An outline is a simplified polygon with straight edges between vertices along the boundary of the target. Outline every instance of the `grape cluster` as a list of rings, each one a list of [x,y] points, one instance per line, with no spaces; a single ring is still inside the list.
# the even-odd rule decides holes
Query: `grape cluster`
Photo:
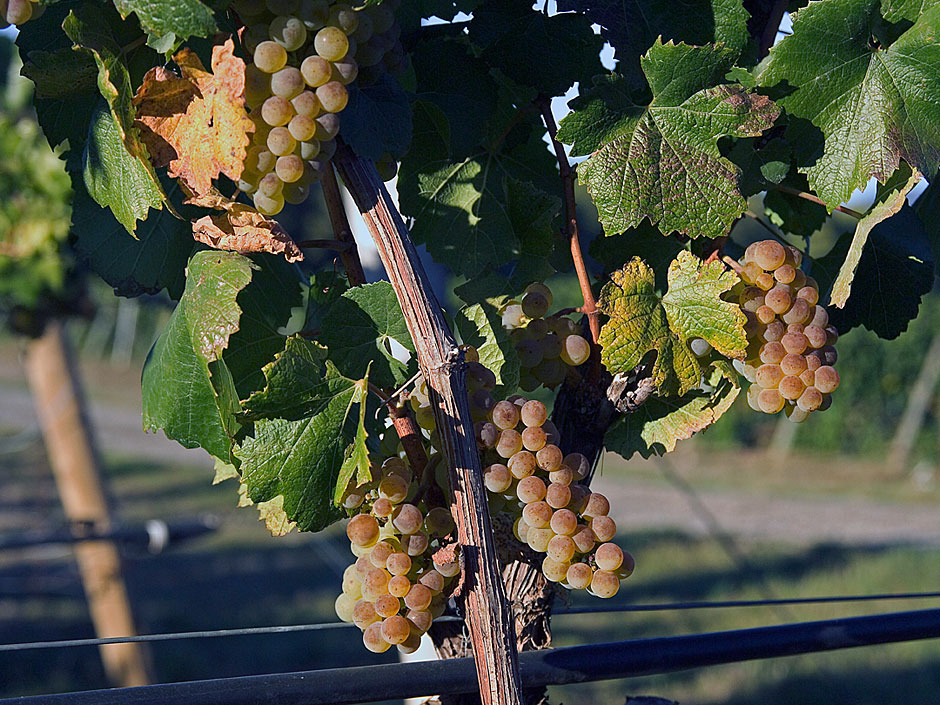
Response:
[[[341,593],[335,603],[335,611],[342,621],[355,623],[363,632],[363,643],[371,652],[382,653],[395,644],[402,652],[411,653],[417,649],[422,635],[427,632],[433,619],[444,612],[447,588],[461,570],[457,559],[437,560],[433,557],[455,528],[449,510],[442,507],[429,507],[418,497],[419,486],[407,461],[394,455],[373,470],[373,481],[363,486],[349,485],[343,499],[343,507],[354,513],[347,526],[347,533],[356,562],[347,568],[344,574]]]
[[[578,332],[577,323],[563,316],[545,317],[554,300],[548,287],[541,283],[533,283],[526,288],[520,301],[508,301],[501,309],[503,327],[509,330],[521,366],[519,387],[525,391],[534,391],[540,384],[552,389],[564,380],[570,367],[576,367],[584,363],[590,356],[590,345]]]
[[[10,25],[21,25],[28,21],[41,15],[45,8],[45,4],[40,4],[38,0],[0,0],[0,29],[8,27]]]
[[[803,422],[811,412],[826,410],[831,404],[831,393],[839,386],[839,375],[833,366],[837,359],[835,345],[839,333],[829,324],[827,310],[819,304],[818,284],[799,269],[803,257],[798,249],[771,240],[755,242],[747,248],[742,264],[738,301],[748,318],[747,330],[749,340],[748,357],[744,362],[736,361],[735,366],[751,383],[747,393],[748,404],[754,409],[771,415],[783,410],[793,422]]]
[[[335,138],[340,130],[339,114],[349,102],[346,86],[380,70],[399,69],[404,59],[391,1],[358,10],[346,3],[323,0],[239,0],[232,5],[245,26],[240,39],[252,58],[245,71],[245,97],[255,129],[237,188],[252,196],[256,208],[264,215],[277,215],[286,203],[297,204],[306,200],[311,185],[319,180],[336,147]]]
[[[616,523],[608,516],[609,502],[603,494],[592,492],[579,482],[588,476],[590,469],[587,458],[575,452],[564,457],[557,444],[559,432],[548,418],[545,404],[514,395],[494,405],[486,422],[478,423],[476,429],[477,442],[484,459],[484,482],[489,494],[491,513],[507,512],[514,518],[513,532],[518,540],[537,552],[546,554],[541,567],[546,578],[572,589],[586,589],[597,597],[610,598],[618,592],[621,580],[633,572],[635,560],[612,541],[616,533]]]

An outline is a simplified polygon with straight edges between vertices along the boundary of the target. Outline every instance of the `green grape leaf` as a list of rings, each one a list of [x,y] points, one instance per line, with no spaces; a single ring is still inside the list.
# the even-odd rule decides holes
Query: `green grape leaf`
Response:
[[[157,294],[164,288],[172,299],[179,299],[182,294],[186,279],[185,269],[190,256],[199,247],[193,239],[189,220],[182,220],[165,209],[152,214],[138,226],[135,236],[131,236],[123,225],[118,222],[109,210],[101,208],[86,192],[80,176],[73,175],[72,234],[72,246],[80,259],[114,289],[117,295],[131,297],[147,294]],[[178,184],[169,182],[166,189],[169,199],[177,201],[177,209],[185,213]]]
[[[848,200],[854,190],[864,187],[872,176],[883,182],[897,170],[902,159],[923,174],[935,172],[940,159],[940,5],[929,10],[891,45],[874,47],[873,28],[879,21],[878,0],[831,0],[811,3],[795,15],[792,34],[774,47],[760,78],[761,86],[783,86],[790,92],[778,101],[790,116],[789,141],[801,147],[800,162],[813,190],[832,208]]]
[[[309,285],[306,291],[306,305],[304,330],[311,331],[318,331],[322,330],[325,317],[329,310],[336,301],[349,287],[345,274],[334,269],[318,271],[311,275]]]
[[[358,404],[359,410],[359,418],[355,437],[345,451],[345,457],[340,469],[335,486],[333,500],[335,505],[342,506],[343,495],[351,480],[355,476],[357,487],[366,484],[372,479],[371,466],[367,444],[368,434],[366,427],[366,401],[368,393],[368,377],[358,382],[350,404]]]
[[[881,5],[881,11],[885,19],[890,22],[899,22],[903,20],[916,21],[920,15],[939,4],[938,0],[882,0]]]
[[[132,13],[136,14],[142,29],[149,34],[148,43],[162,52],[170,51],[177,44],[193,36],[206,37],[218,31],[212,10],[198,0],[115,0],[114,4],[121,15],[125,19]]]
[[[102,99],[92,118],[84,154],[84,183],[89,194],[100,206],[110,208],[115,218],[131,234],[135,234],[136,222],[146,220],[150,208],[161,210],[163,202],[163,192],[156,187],[150,173],[141,161],[128,153],[112,114]]]
[[[538,92],[549,96],[562,95],[574,83],[584,81],[603,71],[599,56],[604,40],[593,32],[590,20],[583,15],[574,13],[561,13],[550,16],[534,9],[528,0],[491,0],[475,11],[469,27],[470,40],[483,49],[482,58],[517,83],[535,88]]]
[[[371,366],[371,381],[382,387],[396,387],[412,376],[409,371],[415,366],[414,358],[409,366],[393,357],[390,344],[393,339],[413,354],[415,350],[394,290],[390,283],[383,281],[350,289],[337,299],[324,318],[322,331],[318,339],[329,348],[331,360],[344,375],[357,378],[364,376]]]
[[[593,239],[589,247],[589,255],[604,264],[604,271],[612,271],[620,268],[634,257],[638,257],[646,262],[656,274],[655,288],[664,292],[668,286],[667,277],[670,263],[685,247],[673,238],[664,238],[657,228],[647,221],[643,221],[635,228],[631,228],[615,235],[599,236]]]
[[[789,193],[774,189],[769,189],[764,196],[763,205],[765,214],[772,223],[785,232],[807,238],[824,226],[827,220],[828,214],[825,206],[819,204]],[[808,187],[805,183],[797,187],[801,191],[807,191]]]
[[[415,113],[415,138],[411,149],[402,162],[398,184],[402,212],[414,219],[411,233],[416,243],[425,244],[431,256],[457,274],[472,279],[485,270],[500,268],[520,257],[523,239],[530,237],[529,228],[544,205],[543,195],[558,190],[557,165],[542,139],[543,129],[526,102],[514,103],[515,94],[508,85],[501,85],[495,115],[487,126],[486,144],[476,146],[467,156],[455,155],[451,150],[444,114],[433,104],[422,101]],[[528,182],[532,188],[521,188],[518,182]]]
[[[298,267],[275,255],[257,254],[249,257],[254,265],[251,285],[239,294],[238,303],[242,311],[239,328],[231,337],[224,354],[224,360],[231,372],[240,399],[247,399],[251,393],[265,386],[262,368],[284,349],[286,337],[283,330],[291,318],[294,308],[303,305],[302,288],[303,276]]]
[[[245,418],[252,420],[263,418],[282,418],[293,420],[312,415],[317,407],[319,396],[325,375],[325,365],[328,355],[327,348],[296,335],[286,339],[285,348],[263,369],[265,384],[264,388],[253,393],[243,404]]]
[[[721,154],[716,141],[723,136],[754,137],[772,125],[779,112],[773,102],[738,85],[714,85],[727,71],[734,53],[721,48],[665,44],[657,41],[641,62],[654,96],[648,105],[639,104],[623,78],[613,75],[601,78],[595,87],[573,101],[574,113],[564,119],[558,138],[573,144],[577,155],[597,150],[577,168],[579,177],[590,193],[606,232],[615,233],[636,225],[646,216],[664,232],[676,231],[694,237],[718,237],[727,234],[734,220],[745,210],[746,203],[738,188],[739,168]]]
[[[163,199],[161,185],[134,122],[136,113],[133,103],[134,89],[128,64],[120,43],[121,37],[111,26],[121,20],[112,9],[106,10],[87,3],[69,12],[62,27],[77,49],[89,53],[98,67],[97,85],[99,91],[107,102],[113,119],[109,126],[101,120],[98,108],[92,117],[84,159],[86,185],[91,195],[103,206],[112,207],[118,220],[133,234],[136,221],[144,219],[155,199]],[[158,55],[151,53],[152,64]]]
[[[609,429],[605,437],[605,447],[627,459],[638,453],[645,458],[673,451],[678,440],[686,439],[717,421],[729,408],[740,392],[736,374],[725,361],[721,361],[706,372],[707,388],[695,389],[676,399],[650,398],[634,412],[623,416]]]
[[[932,290],[935,276],[935,263],[928,234],[912,208],[904,203],[896,214],[877,224],[869,233],[856,269],[851,295],[842,309],[830,308],[830,321],[842,335],[860,324],[886,340],[895,338],[907,329],[908,323],[917,316],[921,298]],[[843,238],[832,251],[818,263],[822,269],[830,268],[835,269],[845,262],[848,255],[848,238]]]
[[[744,325],[746,318],[738,306],[719,298],[737,283],[739,277],[732,271],[726,271],[720,262],[704,263],[689,252],[682,251],[670,266],[668,277],[669,290],[661,297],[656,293],[654,271],[638,257],[611,274],[611,280],[602,290],[598,304],[602,312],[611,319],[601,328],[602,361],[612,374],[629,371],[638,365],[654,350],[656,355],[651,379],[661,397],[680,396],[697,386],[701,377],[700,365],[688,346],[691,338],[703,338],[720,353],[728,357],[743,358],[747,345]]]
[[[229,343],[230,336],[238,330],[241,313],[237,300],[238,293],[248,285],[252,277],[251,261],[239,254],[216,251],[204,251],[195,254],[189,262],[186,288],[166,327],[155,343],[146,361],[142,375],[144,428],[149,431],[163,430],[166,436],[189,448],[202,447],[216,458],[232,464],[232,443],[239,426],[235,416],[239,410],[233,381],[222,358],[222,352]]]
[[[247,485],[250,498],[256,502],[268,501],[280,495],[284,497],[283,508],[289,520],[295,521],[301,531],[318,531],[343,516],[333,502],[340,470],[347,457],[347,449],[360,431],[348,429],[348,421],[353,403],[363,404],[362,391],[365,381],[343,377],[331,360],[326,360],[315,383],[309,386],[308,415],[295,420],[277,418],[256,420],[253,436],[248,436],[234,452],[240,460],[242,480]],[[365,417],[360,413],[359,422],[364,423]],[[301,340],[302,345],[313,345]]]
[[[379,80],[366,86],[359,86],[357,82],[348,87],[349,101],[342,114],[340,134],[345,142],[360,156],[375,161],[381,159],[387,152],[398,159],[406,153],[412,138],[413,122],[411,108],[408,97],[397,80],[389,74],[383,74]]]
[[[875,203],[864,217],[859,220],[845,260],[834,283],[830,296],[830,305],[840,308],[844,308],[851,292],[853,280],[869,235],[874,227],[900,211],[906,203],[907,193],[920,181],[920,175],[912,172],[905,164],[879,189]]]
[[[454,155],[467,155],[484,137],[487,125],[495,109],[497,92],[496,84],[483,61],[472,56],[464,44],[453,40],[438,39],[416,43],[412,57],[416,80],[416,110],[428,103],[440,110],[440,118],[424,116],[420,123],[437,131]],[[440,66],[448,66],[448,71],[442,71]],[[460,80],[454,80],[454,76],[460,76]]]
[[[519,375],[519,361],[507,330],[502,325],[502,319],[498,309],[502,299],[491,299],[485,302],[461,308],[455,315],[456,327],[464,344],[473,346],[477,350],[480,363],[492,371],[496,377],[497,384],[506,389],[513,389],[518,385]]]
[[[512,269],[511,280],[513,288],[518,292],[534,281],[544,281],[557,272],[551,262],[551,255],[556,247],[563,247],[566,262],[570,260],[570,250],[567,238],[562,237],[560,229],[551,225],[561,206],[561,199],[542,191],[527,182],[509,180],[508,185],[509,198],[508,205],[508,215],[520,242],[517,262]]]
[[[733,51],[735,57],[743,50],[748,41],[747,21],[748,15],[740,0],[687,0],[677,3],[666,0],[558,0],[559,10],[575,10],[585,13],[587,18],[601,27],[601,34],[615,50],[621,72],[643,85],[639,59],[653,46],[659,36],[663,41],[696,45],[720,43]]]

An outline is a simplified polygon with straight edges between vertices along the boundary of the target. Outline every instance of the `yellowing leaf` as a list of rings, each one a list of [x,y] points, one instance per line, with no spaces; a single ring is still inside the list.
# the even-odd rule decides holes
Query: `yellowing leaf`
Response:
[[[193,235],[196,240],[216,249],[234,251],[244,254],[258,252],[282,255],[290,262],[303,260],[303,254],[291,237],[275,220],[269,219],[253,208],[224,196],[211,186],[209,191],[200,195],[192,194],[185,202],[192,205],[216,209],[224,212],[204,216],[193,222]]]
[[[170,176],[179,178],[198,194],[208,193],[212,180],[223,174],[234,180],[240,178],[253,124],[246,114],[244,97],[245,65],[243,60],[233,55],[234,43],[229,39],[222,45],[214,46],[212,56],[212,72],[207,72],[196,54],[185,47],[173,57],[180,70],[180,76],[159,66],[148,71],[134,99],[142,139],[148,147],[155,166],[168,166]]]
[[[259,513],[259,521],[263,521],[267,530],[275,537],[287,535],[296,527],[296,523],[289,520],[283,507],[284,503],[284,495],[278,495],[270,500],[256,503],[249,498],[248,486],[244,483],[240,483],[238,493],[238,502],[236,506],[243,507],[256,506]]]
[[[669,267],[668,292],[660,298],[655,288],[655,272],[637,256],[620,270],[612,272],[611,281],[602,289],[599,306],[610,319],[601,330],[602,361],[611,373],[626,372],[637,366],[653,351],[656,355],[651,376],[660,397],[682,395],[699,385],[702,372],[698,361],[691,351],[689,341],[693,338],[703,338],[722,354],[731,357],[743,357],[747,344],[746,335],[743,328],[746,318],[737,306],[719,298],[738,281],[737,274],[725,270],[720,262],[704,263],[689,252],[682,251]]]

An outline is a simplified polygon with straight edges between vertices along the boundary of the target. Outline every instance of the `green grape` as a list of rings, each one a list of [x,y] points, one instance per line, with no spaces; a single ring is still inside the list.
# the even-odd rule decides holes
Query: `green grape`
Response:
[[[305,142],[313,138],[316,132],[317,125],[314,119],[305,115],[295,115],[290,121],[287,127],[291,135],[299,142]]]
[[[332,67],[330,62],[319,56],[312,55],[304,59],[301,65],[300,69],[306,83],[313,88],[317,88],[325,84],[330,80],[332,73]]]
[[[547,441],[547,436],[544,430],[540,427],[527,427],[522,433],[523,445],[528,451],[536,452],[546,445]]]
[[[257,159],[257,171],[263,174],[271,172],[275,167],[277,157],[273,153],[266,149],[262,149],[258,154]]]
[[[391,181],[396,177],[398,170],[398,165],[397,161],[390,157],[386,158],[382,158],[375,162],[375,166],[378,173],[383,182],[387,182]]]
[[[282,193],[284,183],[276,173],[268,173],[259,181],[258,188],[259,192],[264,196],[273,198]]]
[[[525,368],[535,368],[542,360],[542,351],[538,341],[534,339],[528,338],[520,341],[515,347],[516,352],[521,366]]]
[[[411,587],[408,594],[404,599],[405,605],[409,610],[426,610],[430,605],[433,595],[431,589],[425,585],[419,582]]]
[[[786,259],[786,251],[780,243],[772,240],[766,240],[757,243],[753,250],[753,261],[759,265],[764,270],[771,271],[776,269],[785,263]]]
[[[356,601],[353,611],[353,623],[361,629],[365,629],[370,625],[380,622],[381,618],[376,614],[373,603],[364,598]]]
[[[550,521],[550,527],[557,535],[570,536],[575,533],[578,527],[578,522],[577,515],[569,509],[562,507],[555,510]],[[568,491],[568,495],[570,499],[570,491],[566,486],[564,489]]]
[[[320,142],[320,150],[319,159],[324,162],[328,161],[332,158],[336,151],[337,147],[336,141],[331,139]]]
[[[236,12],[243,21],[259,17],[267,12],[267,8],[256,0],[234,0],[231,5],[232,9]]]
[[[496,463],[489,466],[484,473],[484,483],[488,491],[496,494],[500,494],[506,491],[511,486],[513,478],[507,466],[499,463]]]
[[[591,583],[591,591],[597,596],[601,598],[609,598],[614,596],[619,591],[620,581],[618,575],[612,572],[603,570],[599,570],[594,573]]]
[[[496,450],[499,455],[504,458],[510,458],[521,450],[523,447],[521,436],[518,432],[512,429],[507,429],[502,431],[496,445]]]
[[[243,48],[252,56],[255,50],[260,43],[269,40],[268,28],[266,23],[262,23],[247,27],[243,33],[241,39]]]
[[[261,114],[266,124],[272,127],[277,127],[285,125],[290,121],[294,113],[293,108],[290,102],[282,97],[275,95],[264,101],[261,107]]]
[[[340,60],[333,63],[332,70],[331,79],[339,82],[345,85],[351,84],[356,78],[358,74],[358,65],[355,60],[347,56]]]
[[[822,365],[815,372],[815,386],[822,394],[829,394],[835,390],[839,385],[840,379],[838,372],[832,367],[828,365]]]
[[[256,191],[253,195],[253,201],[256,208],[259,212],[266,216],[271,216],[276,215],[284,208],[284,198],[279,194],[273,198]]]
[[[568,564],[574,556],[576,551],[576,547],[573,540],[568,536],[556,535],[550,541],[546,551],[547,555],[556,562]]]
[[[312,159],[305,162],[306,166],[304,178],[306,183],[318,183],[322,178],[324,169],[329,168],[326,163],[321,159]],[[429,408],[427,412],[428,417],[425,417],[425,423],[430,425],[430,429],[426,424],[421,427],[433,431],[435,427],[435,423],[432,412]],[[418,414],[415,416],[417,421]]]
[[[290,66],[282,69],[271,76],[270,83],[270,87],[273,94],[284,98],[288,100],[291,100],[301,94],[306,86],[302,75],[299,69]]]
[[[356,31],[359,23],[359,12],[355,11],[350,5],[343,3],[338,3],[330,9],[328,19],[328,24],[338,28],[348,35]]]
[[[394,13],[383,5],[373,5],[365,9],[364,13],[371,18],[373,25],[373,29],[376,34],[381,34],[390,30],[395,22]]]
[[[361,69],[365,68],[370,68],[379,65],[384,57],[384,50],[371,42],[367,43],[360,42],[355,55],[355,59],[360,67],[360,82],[368,74]],[[375,80],[376,76],[371,78]]]
[[[320,152],[320,144],[317,140],[313,139],[311,140],[307,140],[300,143],[300,157],[306,161],[316,158]]]
[[[543,480],[539,476],[532,475],[519,481],[516,487],[516,494],[519,500],[527,504],[540,501],[546,497],[546,486]]]
[[[307,36],[307,31],[303,21],[296,17],[290,16],[278,16],[271,22],[269,30],[270,38],[284,48],[288,52],[297,50],[306,42]]]
[[[304,23],[308,30],[317,30],[323,27],[327,23],[329,15],[329,2],[326,0],[302,0],[300,8],[297,14]]]
[[[239,179],[237,183],[237,186],[239,190],[247,194],[253,194],[257,189],[257,182],[253,182],[249,180]]]
[[[568,567],[566,575],[566,582],[574,589],[585,589],[590,585],[593,574],[591,567],[585,563],[573,563]]]
[[[245,97],[247,106],[252,109],[262,104],[271,94],[271,75],[263,72],[253,64],[247,64],[245,71]]]
[[[513,476],[520,480],[533,475],[537,469],[537,464],[535,456],[529,451],[521,450],[511,455],[507,464],[510,471]]]
[[[596,540],[600,542],[608,542],[612,540],[616,534],[616,524],[614,520],[607,515],[594,517],[590,521],[590,530]]]
[[[365,547],[375,544],[378,538],[379,532],[379,525],[375,518],[365,514],[360,514],[351,518],[347,525],[346,533],[350,541],[357,546]]]
[[[523,424],[528,427],[535,427],[542,426],[547,419],[547,410],[545,406],[542,402],[535,400],[529,400],[522,405],[520,412],[520,417]]]
[[[565,336],[560,356],[565,363],[571,366],[578,366],[584,363],[590,356],[590,345],[586,339],[577,334]]]
[[[334,610],[341,621],[349,623],[353,622],[353,612],[355,605],[355,601],[346,594],[340,594],[336,599],[334,606]]]
[[[322,109],[314,91],[305,90],[290,101],[297,115],[303,115],[312,118],[316,118],[320,113]]]
[[[596,548],[594,555],[595,561],[599,569],[613,572],[619,569],[624,559],[624,555],[622,549],[614,543],[604,543]]]
[[[285,183],[293,183],[297,181],[302,177],[304,169],[304,162],[299,156],[292,154],[281,156],[277,159],[275,171],[278,178]]]
[[[281,126],[272,128],[268,136],[267,143],[268,149],[274,154],[278,156],[283,156],[292,153],[296,147],[296,140],[290,133],[286,127]]]
[[[383,653],[389,649],[391,645],[384,637],[382,633],[382,622],[376,622],[364,628],[363,637],[363,642],[365,646],[370,652],[377,653]]]
[[[592,492],[588,498],[587,504],[581,512],[582,516],[589,519],[608,515],[610,506],[609,502],[605,495],[597,492]]]
[[[343,110],[346,106],[348,102],[348,93],[346,87],[341,83],[337,81],[330,81],[316,89],[317,96],[324,110],[329,113],[337,113]]]
[[[341,29],[332,26],[328,26],[318,31],[314,39],[314,47],[318,55],[330,62],[339,60],[345,56],[349,48],[349,44],[347,36]]]
[[[366,42],[372,37],[374,30],[373,22],[370,16],[360,11],[357,15],[357,29],[351,34],[351,39],[355,40],[358,44],[362,44]]]
[[[522,512],[522,518],[527,523],[530,528],[540,529],[549,527],[549,525],[553,512],[552,508],[544,501],[540,501],[526,504]]]
[[[19,25],[23,24],[30,20],[33,16],[34,5],[28,0],[9,0],[6,12],[6,19],[10,24]]]
[[[423,521],[423,517],[419,509],[411,504],[402,504],[395,509],[392,516],[392,520],[395,528],[403,534],[408,535],[416,533],[421,528]]]
[[[253,57],[254,64],[262,71],[266,73],[271,74],[285,67],[288,58],[286,50],[280,45],[273,41],[263,41],[255,49]]]
[[[331,112],[316,117],[317,127],[316,139],[322,143],[333,139],[338,135],[340,127],[340,118]]]
[[[565,580],[570,567],[568,562],[557,561],[550,556],[546,556],[542,562],[541,569],[546,579],[552,582],[561,582]]]
[[[567,370],[562,361],[558,359],[543,359],[533,371],[537,379],[543,383],[547,388],[553,388],[562,382],[565,378]]]

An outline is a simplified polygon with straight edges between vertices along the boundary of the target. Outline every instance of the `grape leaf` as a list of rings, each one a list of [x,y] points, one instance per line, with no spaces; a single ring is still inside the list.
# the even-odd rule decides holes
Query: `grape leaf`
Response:
[[[142,377],[144,428],[149,431],[163,430],[167,436],[188,448],[201,447],[220,460],[231,463],[232,440],[239,426],[235,416],[239,409],[233,381],[221,356],[232,335],[239,329],[241,311],[236,300],[239,293],[252,279],[251,261],[234,253],[207,251],[195,254],[189,262],[186,288],[166,327],[155,343],[145,364]]]
[[[623,416],[610,428],[605,436],[605,447],[628,460],[636,452],[645,458],[673,451],[678,440],[686,439],[717,421],[729,408],[740,392],[737,376],[726,362],[716,364],[706,373],[707,389],[694,389],[677,399],[650,398],[634,412]]]
[[[296,524],[288,519],[283,507],[284,503],[284,495],[278,495],[272,499],[264,502],[256,503],[250,499],[248,487],[245,483],[240,483],[238,492],[239,500],[237,506],[242,507],[254,506],[258,509],[259,520],[264,522],[266,528],[272,536],[277,537],[285,536],[296,528]]]
[[[218,30],[211,9],[198,0],[115,0],[114,4],[121,15],[125,19],[132,13],[136,14],[142,29],[149,34],[148,44],[163,50],[193,36],[206,37]]]
[[[508,389],[513,389],[518,385],[519,371],[519,363],[513,343],[510,339],[508,332],[502,325],[502,318],[498,311],[498,304],[503,303],[501,299],[491,300],[461,308],[455,316],[455,323],[463,344],[474,346],[478,353],[480,362],[494,373],[498,385]]]
[[[775,189],[768,189],[763,200],[764,211],[770,221],[782,230],[803,237],[808,237],[824,226],[828,216],[826,207],[817,203],[798,196]],[[803,183],[798,182],[797,188],[802,192],[809,191],[803,175],[798,176]]]
[[[185,48],[174,55],[174,62],[180,67],[181,77],[159,66],[148,71],[134,99],[142,138],[156,166],[169,166],[169,175],[180,178],[197,194],[209,193],[212,180],[223,174],[235,181],[241,176],[250,134],[255,129],[244,108],[245,66],[243,59],[234,56],[234,44],[229,38],[224,44],[214,46],[212,53],[212,73],[207,72],[199,58],[191,49]]]
[[[574,83],[584,81],[603,71],[599,56],[604,41],[591,30],[591,21],[583,15],[574,13],[548,15],[533,9],[532,3],[525,0],[490,0],[474,11],[469,28],[470,40],[483,49],[482,58],[514,81],[533,88],[547,96],[562,95]]]
[[[933,173],[940,162],[940,5],[929,10],[890,46],[874,48],[873,27],[879,20],[877,0],[829,0],[811,3],[795,15],[792,34],[771,50],[770,59],[760,77],[761,86],[782,86],[791,91],[778,101],[792,118],[788,131],[792,143],[801,146],[801,169],[807,174],[811,188],[832,208],[848,200],[855,189],[864,187],[872,176],[883,182],[896,171],[902,159],[921,173]]]
[[[454,156],[466,155],[483,139],[488,122],[495,109],[497,91],[495,81],[490,77],[487,66],[479,59],[470,55],[465,45],[456,41],[440,39],[420,42],[415,46],[412,58],[416,81],[415,99],[419,105],[429,103],[437,107],[445,118],[437,124],[445,142]],[[421,124],[434,125],[435,121],[426,119]],[[441,65],[448,67],[448,71],[441,71]],[[461,76],[460,80],[453,80],[453,76]]]
[[[359,418],[355,437],[345,451],[345,457],[340,469],[335,486],[333,500],[335,505],[341,506],[344,494],[351,480],[355,475],[357,487],[364,485],[372,479],[371,466],[367,444],[368,433],[366,429],[366,401],[368,393],[368,376],[358,382],[351,403],[359,405]]]
[[[588,188],[606,232],[615,233],[635,226],[646,216],[664,232],[676,231],[694,237],[718,237],[726,234],[747,206],[736,184],[740,170],[719,152],[717,139],[724,136],[755,136],[771,126],[779,113],[773,102],[738,85],[713,85],[722,79],[734,54],[722,48],[664,44],[658,40],[640,62],[652,88],[653,99],[647,106],[639,103],[623,78],[613,75],[601,78],[594,88],[572,102],[574,113],[563,120],[558,139],[574,144],[572,154],[596,152],[578,167],[579,178]]]
[[[160,183],[134,124],[133,89],[129,69],[116,32],[112,31],[112,24],[119,21],[117,14],[87,3],[69,12],[63,23],[62,28],[78,49],[91,54],[98,68],[97,81],[98,90],[106,101],[112,120],[105,119],[99,106],[91,118],[83,162],[86,186],[90,194],[100,205],[111,208],[118,220],[133,234],[137,220],[145,220],[151,207],[159,210],[164,197]]]
[[[264,252],[276,255],[283,255],[289,263],[303,260],[303,253],[290,236],[276,220],[266,217],[254,208],[226,197],[213,187],[206,193],[197,195],[190,192],[186,204],[216,209],[223,212],[204,216],[193,222],[193,235],[196,240],[216,249],[230,250],[244,254]]]
[[[411,233],[416,243],[425,244],[432,257],[460,275],[471,279],[487,269],[504,266],[518,258],[524,238],[544,203],[542,196],[558,190],[557,167],[542,138],[544,131],[527,101],[514,103],[515,94],[508,85],[501,85],[495,114],[487,126],[486,144],[478,145],[465,156],[455,154],[451,149],[446,115],[434,105],[425,101],[419,102],[415,114],[415,136],[412,147],[402,162],[398,184],[402,212],[414,219]],[[529,188],[520,187],[518,182],[528,182]]]
[[[314,348],[315,344],[296,338],[267,372],[277,386],[264,390],[268,393],[265,403],[271,408],[285,407],[277,397],[289,368],[305,370],[304,416],[293,420],[281,418],[261,419],[254,423],[254,435],[247,437],[234,453],[241,461],[241,476],[254,502],[268,501],[279,495],[284,497],[283,508],[289,520],[297,522],[299,530],[316,531],[343,516],[332,503],[339,475],[351,439],[360,432],[347,430],[347,421],[353,403],[364,404],[363,391],[366,379],[356,380],[343,377],[330,360],[322,361],[321,353],[313,349],[301,352],[303,348]],[[297,354],[304,358],[296,368],[289,358]],[[366,417],[360,412],[359,422],[364,424]],[[288,389],[291,400],[299,398]]]
[[[98,204],[111,210],[116,220],[123,225],[127,232],[133,235],[137,227],[136,222],[146,220],[150,208],[161,210],[163,203],[163,193],[152,178],[152,166],[127,152],[117,125],[105,102],[101,100],[92,118],[83,157],[84,182],[88,193]]]
[[[349,101],[342,114],[340,133],[343,139],[359,156],[376,161],[389,154],[398,159],[406,153],[412,137],[413,121],[408,97],[397,80],[389,74],[383,74],[379,80],[372,84],[361,86],[356,82],[348,87]]]
[[[885,19],[891,22],[899,22],[906,19],[912,22],[916,21],[920,15],[939,4],[937,0],[882,0],[881,5],[881,11]]]
[[[310,278],[309,287],[306,292],[306,307],[304,329],[318,331],[322,329],[324,318],[333,304],[349,287],[344,273],[336,270],[325,270],[314,273]]]
[[[600,25],[602,37],[608,41],[615,50],[620,63],[617,70],[643,85],[639,59],[661,36],[662,41],[698,45],[720,43],[733,51],[735,57],[742,51],[748,40],[746,22],[749,16],[739,0],[687,0],[677,3],[666,0],[558,0],[559,10],[577,10],[585,13],[589,20]]]
[[[264,385],[263,367],[272,360],[285,346],[286,337],[284,330],[292,316],[294,307],[302,305],[302,289],[303,275],[296,265],[287,263],[283,258],[265,254],[257,254],[250,257],[253,266],[251,286],[245,288],[238,296],[238,303],[242,311],[238,331],[231,336],[223,358],[232,375],[239,399],[244,399]]]
[[[691,338],[703,338],[722,354],[729,357],[743,358],[747,345],[744,325],[746,318],[738,306],[719,298],[739,281],[734,271],[726,271],[720,262],[704,263],[689,252],[682,251],[670,266],[668,277],[669,290],[661,297],[656,293],[654,271],[644,262],[636,257],[611,275],[611,281],[602,288],[598,306],[611,319],[601,328],[602,361],[612,375],[633,369],[653,350],[656,354],[651,378],[660,396],[682,395],[699,384],[701,376],[700,365],[688,346]]]
[[[261,418],[284,418],[288,420],[296,420],[315,413],[319,391],[325,375],[325,365],[328,355],[327,348],[296,335],[286,339],[285,349],[278,353],[274,360],[263,367],[265,386],[254,393],[243,403],[244,416],[252,421]]]
[[[329,348],[331,360],[343,375],[358,378],[364,376],[371,366],[371,380],[381,387],[393,387],[401,384],[410,377],[409,371],[414,365],[414,355],[409,366],[394,358],[390,348],[390,341],[394,340],[413,354],[415,349],[403,317],[398,300],[390,283],[383,281],[350,289],[337,299],[325,317],[319,340]]]
[[[101,208],[86,192],[79,176],[73,174],[72,245],[80,259],[112,287],[117,295],[131,297],[147,294],[155,294],[165,288],[172,299],[179,299],[183,291],[186,278],[185,269],[190,256],[198,246],[193,240],[189,222],[181,219],[165,209],[153,213],[138,225],[135,236],[131,236],[109,210]],[[167,197],[175,201],[179,195],[179,188],[173,183],[166,186]],[[184,212],[179,203],[176,210]]]
[[[935,265],[928,234],[912,208],[904,203],[898,213],[877,224],[868,235],[856,270],[851,294],[843,309],[830,308],[830,321],[842,334],[859,325],[875,332],[880,338],[893,339],[907,329],[908,323],[916,317],[922,296],[930,292],[934,285]],[[818,263],[823,268],[837,268],[846,261],[849,238],[843,238],[832,251]]]
[[[859,220],[845,260],[834,283],[830,297],[830,305],[840,308],[844,308],[849,298],[855,273],[870,233],[875,226],[899,212],[906,203],[906,194],[920,181],[920,174],[911,171],[905,164],[879,189],[875,203],[864,217]]]
[[[657,228],[647,221],[643,221],[635,228],[631,228],[615,235],[599,236],[594,238],[589,247],[589,254],[603,264],[605,271],[612,271],[620,268],[634,257],[638,257],[648,264],[656,274],[656,289],[665,291],[668,285],[667,276],[669,265],[684,247],[675,238],[664,238]]]

